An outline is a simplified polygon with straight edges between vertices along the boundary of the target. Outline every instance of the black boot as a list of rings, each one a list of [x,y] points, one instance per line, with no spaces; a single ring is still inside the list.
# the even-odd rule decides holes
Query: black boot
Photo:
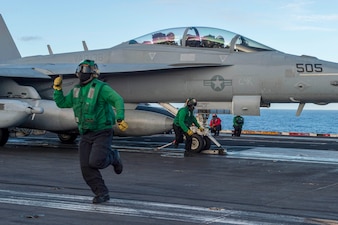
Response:
[[[94,203],[92,204],[97,204],[105,202],[109,200],[110,199],[109,194],[105,194],[103,195],[98,195],[94,197],[92,201]]]
[[[117,174],[121,174],[123,170],[123,166],[121,158],[119,152],[117,150],[113,150],[114,159],[112,164],[114,168],[115,173]]]

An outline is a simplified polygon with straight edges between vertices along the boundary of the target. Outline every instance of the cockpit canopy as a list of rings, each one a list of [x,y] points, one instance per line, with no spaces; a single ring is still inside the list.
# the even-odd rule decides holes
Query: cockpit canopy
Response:
[[[185,47],[195,47],[212,48],[216,48],[227,49],[231,51],[249,52],[266,51],[271,51],[275,49],[273,49],[243,36],[234,33],[229,31],[215,28],[205,27],[183,27],[179,28],[172,28],[154,32],[137,38],[129,41],[129,44],[157,44],[178,46]]]

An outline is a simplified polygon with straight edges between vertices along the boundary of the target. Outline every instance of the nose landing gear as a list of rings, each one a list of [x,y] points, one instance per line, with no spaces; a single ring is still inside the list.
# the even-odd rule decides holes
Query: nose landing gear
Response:
[[[192,143],[191,150],[196,153],[215,154],[219,154],[221,155],[226,154],[226,151],[214,137],[210,134],[209,130],[205,130],[204,132],[200,132],[200,131],[196,129],[192,129],[194,133],[192,136]],[[210,150],[211,145],[212,141],[218,148],[219,149],[214,150]]]
[[[191,129],[194,133],[192,136],[192,144],[191,148],[192,152],[196,153],[213,154],[217,154],[222,155],[226,154],[226,149],[224,149],[216,139],[210,134],[209,130],[205,130],[204,132],[199,131],[197,128],[191,128]],[[155,150],[157,151],[172,145],[176,142],[172,141],[162,146],[156,148]],[[218,149],[213,150],[209,150],[213,141],[218,148]]]

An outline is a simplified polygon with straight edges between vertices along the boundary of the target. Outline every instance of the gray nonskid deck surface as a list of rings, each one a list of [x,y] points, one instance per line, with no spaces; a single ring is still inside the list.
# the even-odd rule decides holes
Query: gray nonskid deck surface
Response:
[[[275,139],[266,138],[252,142],[251,137],[243,137],[239,140],[234,140],[228,137],[219,139],[228,149],[228,155],[209,155],[201,154],[184,159],[182,145],[179,149],[167,148],[162,151],[153,151],[153,146],[164,144],[171,138],[159,136],[140,139],[129,139],[133,148],[129,151],[124,144],[126,140],[117,138],[113,143],[120,148],[125,170],[121,175],[114,174],[112,167],[101,171],[110,190],[111,201],[98,205],[91,205],[92,193],[82,179],[78,161],[77,145],[63,145],[52,139],[35,139],[13,140],[4,147],[0,148],[0,215],[2,224],[166,224],[338,224],[338,207],[336,203],[338,194],[338,171],[336,163],[336,153],[333,149],[335,144],[331,139],[326,141],[321,139],[313,143],[327,143],[329,150],[324,147],[319,150],[311,148],[312,141],[296,139]],[[283,147],[271,147],[271,141],[277,143],[281,140]],[[237,142],[230,145],[228,141]],[[139,150],[134,151],[139,144]],[[148,146],[143,144],[149,142]]]

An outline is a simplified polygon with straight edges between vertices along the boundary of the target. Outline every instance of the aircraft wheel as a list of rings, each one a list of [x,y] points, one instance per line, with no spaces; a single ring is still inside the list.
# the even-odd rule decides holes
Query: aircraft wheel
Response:
[[[209,137],[205,136],[203,137],[204,139],[204,145],[203,150],[209,150],[211,146],[211,141]]]
[[[205,142],[203,137],[197,134],[193,134],[192,137],[192,144],[191,149],[193,152],[197,152],[198,153],[202,151],[205,145],[205,143],[203,142]]]
[[[1,128],[0,131],[0,146],[4,146],[7,142],[9,137],[9,132],[7,128]]]
[[[76,134],[58,134],[58,136],[59,140],[63,143],[73,143],[76,139],[78,135]]]

